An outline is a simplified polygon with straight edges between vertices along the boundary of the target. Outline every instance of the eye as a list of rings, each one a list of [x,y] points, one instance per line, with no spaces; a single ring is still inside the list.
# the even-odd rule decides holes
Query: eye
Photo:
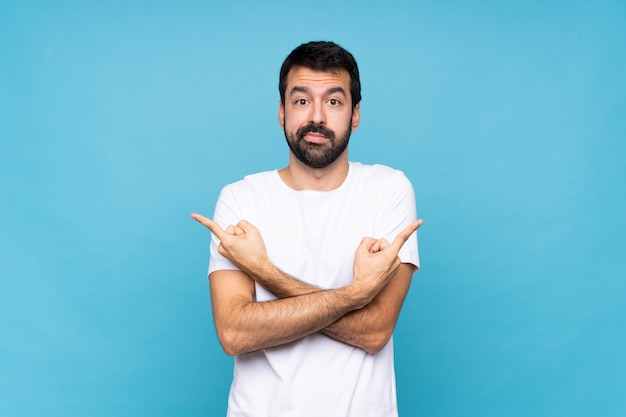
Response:
[[[299,98],[301,99],[297,99],[294,104],[296,105],[300,105],[303,106],[307,104],[307,100],[303,98]]]
[[[332,98],[327,102],[332,106],[337,106],[341,105],[341,103],[338,99],[334,98]]]

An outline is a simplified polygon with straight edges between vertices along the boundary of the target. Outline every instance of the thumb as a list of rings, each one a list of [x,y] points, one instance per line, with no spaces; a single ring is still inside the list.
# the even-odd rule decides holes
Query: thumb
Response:
[[[240,229],[242,232],[246,233],[258,230],[256,227],[246,220],[244,219],[243,219],[238,222],[236,227]]]
[[[390,246],[390,244],[386,239],[382,238],[378,240],[377,241],[375,245],[379,249],[376,251],[381,251],[385,249]]]
[[[373,251],[373,248],[377,241],[376,239],[369,237],[364,237],[361,241],[357,249],[357,251]]]

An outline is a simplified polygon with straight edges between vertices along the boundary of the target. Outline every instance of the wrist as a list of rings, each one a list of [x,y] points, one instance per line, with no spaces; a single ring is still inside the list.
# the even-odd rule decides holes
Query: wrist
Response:
[[[244,271],[252,278],[261,284],[263,284],[278,272],[278,270],[274,264],[266,257],[259,259],[255,262],[248,266],[248,268]]]
[[[340,289],[343,290],[342,295],[347,299],[354,310],[360,309],[367,305],[371,299],[368,293],[361,288],[353,282],[344,287]]]

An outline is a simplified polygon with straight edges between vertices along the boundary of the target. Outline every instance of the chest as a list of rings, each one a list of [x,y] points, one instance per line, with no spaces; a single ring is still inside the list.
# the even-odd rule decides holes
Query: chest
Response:
[[[373,208],[361,207],[358,197],[348,198],[341,194],[333,195],[309,195],[285,196],[274,201],[264,200],[257,208],[257,215],[254,223],[261,231],[270,259],[283,271],[305,282],[324,288],[335,288],[346,285],[352,280],[352,268],[355,250],[363,237],[371,234],[374,226],[375,214]]]

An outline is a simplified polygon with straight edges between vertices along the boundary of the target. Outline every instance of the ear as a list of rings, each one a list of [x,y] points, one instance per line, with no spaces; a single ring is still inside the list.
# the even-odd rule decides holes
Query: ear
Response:
[[[279,101],[278,117],[280,126],[281,129],[284,130],[285,110],[284,106],[282,102],[283,101]]]
[[[357,103],[353,110],[352,117],[351,125],[351,129],[353,132],[356,131],[359,125],[360,119],[360,103]]]

